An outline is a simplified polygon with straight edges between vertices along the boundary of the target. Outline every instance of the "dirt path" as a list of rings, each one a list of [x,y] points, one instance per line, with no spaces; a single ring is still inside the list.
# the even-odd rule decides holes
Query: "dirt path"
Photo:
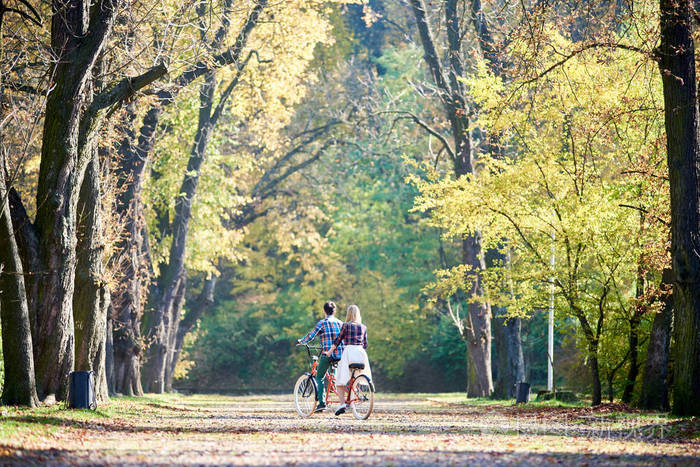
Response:
[[[622,414],[604,410],[548,408],[517,408],[508,406],[451,404],[415,396],[378,396],[375,412],[368,421],[356,421],[350,414],[339,417],[327,412],[304,420],[295,415],[290,397],[231,397],[194,395],[115,400],[95,414],[54,409],[35,411],[6,410],[0,421],[0,465],[46,464],[193,465],[229,464],[234,465],[362,465],[371,464],[394,465],[495,465],[517,463],[521,465],[578,464],[700,465],[700,444],[697,419],[677,420],[651,414]]]

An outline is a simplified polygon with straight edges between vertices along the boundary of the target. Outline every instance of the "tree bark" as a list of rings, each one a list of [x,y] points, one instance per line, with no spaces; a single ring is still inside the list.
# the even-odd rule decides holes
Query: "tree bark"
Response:
[[[666,131],[671,205],[671,253],[674,278],[674,325],[675,345],[673,400],[673,413],[680,415],[700,415],[700,400],[697,396],[697,391],[700,386],[700,258],[697,253],[700,242],[700,163],[699,159],[697,83],[690,2],[686,0],[660,0],[660,44],[657,51],[662,79],[665,110],[664,114]]]
[[[24,279],[27,303],[28,303],[29,317],[33,342],[36,338],[37,322],[36,311],[38,292],[38,288],[41,281],[40,271],[41,270],[38,258],[39,252],[39,239],[36,230],[24,208],[19,195],[14,188],[9,188],[8,199],[17,246],[21,255],[22,265],[25,272]]]
[[[187,277],[184,273],[182,280],[173,304],[172,315],[170,319],[170,327],[168,331],[168,340],[165,367],[164,371],[165,377],[165,392],[171,392],[175,366],[175,353],[177,337],[179,333],[179,325],[185,300]]]
[[[117,250],[120,256],[118,262],[121,266],[123,273],[113,301],[114,314],[112,323],[114,354],[114,392],[130,395],[142,395],[141,374],[141,359],[144,345],[141,335],[141,320],[145,306],[147,287],[151,275],[145,252],[145,221],[141,195],[146,171],[147,154],[151,151],[153,140],[152,136],[155,132],[160,111],[160,107],[151,108],[144,117],[141,129],[141,134],[136,145],[131,143],[136,139],[133,129],[136,113],[135,104],[130,104],[127,108],[125,121],[121,128],[125,136],[119,148],[120,160],[113,170],[117,180],[118,194],[116,204],[117,213],[125,220],[125,235],[121,238]]]
[[[663,296],[661,310],[655,315],[650,335],[642,381],[642,387],[638,407],[653,410],[670,410],[668,385],[669,371],[669,354],[672,328],[673,310],[673,296],[670,291]],[[671,270],[665,270],[663,274],[663,285],[670,287],[673,277]]]
[[[639,327],[642,315],[644,313],[641,309],[644,305],[638,304],[629,322],[629,329],[628,340],[630,360],[630,364],[622,399],[623,403],[629,403],[632,401],[632,397],[639,370]]]
[[[96,384],[96,397],[101,401],[107,400],[109,395],[106,372],[106,345],[107,313],[110,301],[110,292],[104,279],[105,272],[104,257],[104,230],[102,214],[103,207],[100,174],[101,170],[98,149],[93,148],[93,157],[87,169],[80,195],[78,210],[77,264],[75,281],[76,291],[73,297],[73,317],[75,325],[75,370],[80,371],[94,371]]]
[[[469,111],[465,99],[464,86],[460,79],[464,76],[462,60],[461,42],[463,35],[459,28],[461,23],[457,11],[457,0],[448,0],[445,5],[445,20],[447,27],[447,57],[448,78],[443,73],[443,68],[426,14],[427,10],[424,0],[411,0],[410,4],[415,18],[424,53],[424,58],[429,68],[445,110],[446,117],[450,124],[454,146],[451,152],[453,159],[453,166],[456,177],[474,173],[473,160],[473,148],[469,126]],[[462,244],[462,263],[471,266],[469,277],[465,277],[465,287],[469,296],[468,311],[471,329],[465,333],[471,370],[468,387],[468,395],[475,397],[488,397],[494,389],[491,370],[491,309],[484,293],[480,275],[485,267],[479,231],[464,238]]]
[[[504,317],[505,309],[497,309],[493,319],[494,329],[494,342],[496,346],[496,364],[495,370],[496,377],[492,397],[496,399],[510,399],[515,397],[515,384],[525,380],[524,361],[520,337],[522,324],[520,318],[512,318],[508,319]]]
[[[35,224],[39,239],[39,261],[42,273],[41,285],[38,290],[36,325],[35,357],[38,391],[41,398],[55,392],[57,399],[65,399],[68,376],[74,365],[74,327],[72,311],[76,260],[76,225],[78,201],[84,174],[93,154],[88,149],[92,147],[96,133],[103,121],[124,100],[166,73],[167,69],[162,64],[137,77],[123,79],[93,97],[90,84],[97,61],[111,35],[115,17],[121,5],[120,0],[102,0],[95,3],[87,0],[54,0],[51,30],[51,48],[57,59],[52,73],[51,92],[47,95],[42,142],[41,158],[36,198],[37,210]]]
[[[8,192],[5,182],[5,168],[4,157],[0,153],[0,263],[2,263],[0,274],[0,325],[2,333],[2,344],[4,367],[3,391],[0,400],[1,404],[36,407],[38,403],[35,380],[32,340],[28,305],[25,291],[24,272],[16,241],[8,200]]]
[[[149,350],[149,370],[144,385],[147,391],[161,393],[165,391],[165,381],[168,358],[169,344],[174,342],[179,322],[175,321],[178,310],[178,294],[184,294],[186,246],[192,207],[197,188],[202,165],[206,157],[206,151],[213,127],[212,114],[216,84],[216,75],[212,72],[207,74],[200,88],[200,106],[197,131],[178,199],[175,209],[175,216],[170,226],[173,235],[168,264],[162,264],[158,287],[159,293],[155,302],[153,329],[150,337],[153,341]]]
[[[157,94],[158,102],[146,112],[139,131],[138,142],[135,146],[130,143],[136,139],[130,129],[119,147],[123,162],[119,176],[126,188],[118,204],[118,211],[127,221],[129,234],[124,240],[123,250],[127,252],[125,264],[126,274],[120,288],[120,295],[116,309],[119,323],[115,322],[115,372],[117,391],[127,393],[134,391],[140,395],[142,380],[149,390],[153,387],[158,392],[163,383],[154,384],[155,380],[161,381],[161,369],[155,370],[152,365],[161,366],[165,375],[165,364],[157,364],[161,357],[146,362],[150,375],[141,377],[141,361],[143,343],[140,334],[140,330],[147,292],[146,284],[149,267],[143,260],[146,238],[142,217],[141,188],[145,175],[145,167],[155,145],[155,135],[164,107],[174,102],[177,93],[203,76],[219,68],[233,64],[240,70],[246,65],[240,58],[253,29],[257,26],[262,12],[268,5],[268,0],[259,0],[244,23],[233,45],[210,60],[199,62],[178,77],[173,90],[162,90]],[[159,355],[162,351],[160,340],[165,329],[160,325],[164,318],[157,304],[145,325],[150,338],[155,338],[153,349],[148,351],[151,356]],[[214,51],[221,47],[230,27],[230,21],[224,20],[214,36],[211,47]],[[173,297],[172,292],[178,287],[173,287],[172,278],[167,292]],[[227,0],[224,7],[227,12],[233,2]],[[160,296],[161,287],[154,287],[155,295]]]
[[[110,302],[107,313],[105,347],[105,369],[108,395],[114,395],[115,393],[114,356],[114,352],[112,318],[113,309]]]
[[[194,302],[178,325],[174,347],[173,356],[169,364],[167,377],[168,381],[166,384],[172,389],[172,384],[176,367],[183,347],[186,335],[192,331],[196,325],[198,321],[211,306],[214,302],[214,292],[217,280],[217,276],[213,275],[204,281],[202,290],[195,303]]]
[[[589,364],[591,372],[592,392],[592,406],[600,405],[602,401],[602,389],[600,377],[598,357],[598,347],[597,343],[589,343]]]

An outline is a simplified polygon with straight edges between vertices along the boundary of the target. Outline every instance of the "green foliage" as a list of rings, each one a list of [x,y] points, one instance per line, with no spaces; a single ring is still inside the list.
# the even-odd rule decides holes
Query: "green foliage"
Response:
[[[421,222],[424,216],[410,212],[417,190],[403,180],[417,169],[404,163],[405,154],[420,159],[428,147],[425,138],[403,139],[400,132],[417,136],[415,127],[402,120],[372,117],[378,107],[391,106],[402,96],[405,110],[421,109],[404,76],[421,76],[421,70],[415,67],[417,49],[391,50],[379,60],[387,71],[376,84],[384,103],[365,103],[361,110],[374,120],[365,131],[352,133],[353,144],[334,147],[308,172],[316,182],[309,187],[297,178],[296,212],[308,203],[321,211],[307,218],[301,231],[298,213],[293,221],[285,220],[284,207],[252,225],[238,250],[245,261],[231,267],[219,295],[233,298],[220,301],[215,315],[202,320],[197,340],[190,346],[190,356],[194,364],[184,385],[224,379],[232,391],[272,384],[275,388],[289,389],[305,363],[305,352],[293,350],[293,343],[311,329],[322,316],[322,302],[333,299],[339,306],[338,318],[343,319],[346,307],[354,302],[360,307],[364,323],[368,326],[369,352],[375,378],[381,387],[409,390],[463,389],[466,385],[464,344],[453,325],[423,298],[422,289],[439,263],[439,232]],[[344,68],[317,88],[306,105],[317,106],[338,86],[352,89],[360,103],[364,94],[377,91],[364,89],[354,69]],[[235,360],[252,353],[266,364],[249,361],[252,371],[244,370]],[[299,115],[312,114],[303,106],[296,109]],[[343,103],[328,102],[329,107]]]
[[[551,290],[555,293],[557,321],[577,319],[578,342],[587,358],[601,357],[603,375],[623,362],[627,351],[625,337],[635,307],[649,307],[658,284],[660,269],[668,264],[668,253],[664,248],[669,234],[662,219],[668,211],[668,189],[653,179],[663,171],[661,95],[654,62],[641,62],[636,54],[624,51],[578,53],[560,67],[555,67],[535,83],[505,83],[490,74],[483,65],[475,77],[466,81],[480,109],[478,124],[501,143],[497,150],[480,156],[477,174],[454,179],[433,171],[426,180],[412,178],[423,194],[417,199],[416,210],[430,213],[433,224],[455,238],[477,231],[482,232],[484,248],[499,248],[512,261],[490,267],[484,278],[489,289],[491,302],[506,305],[511,315],[528,316],[547,307]],[[429,287],[432,294],[446,297],[468,288],[474,273],[464,265],[438,272],[438,281]],[[576,45],[551,30],[549,40],[563,50],[573,49]],[[545,61],[541,66],[547,70],[552,63]]]

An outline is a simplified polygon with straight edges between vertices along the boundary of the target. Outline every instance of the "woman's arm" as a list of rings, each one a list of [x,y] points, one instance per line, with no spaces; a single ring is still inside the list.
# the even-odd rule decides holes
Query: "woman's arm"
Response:
[[[368,345],[367,340],[367,332],[366,327],[363,334],[363,340],[362,344],[364,349],[366,349]]]
[[[325,355],[329,357],[335,352],[336,348],[337,348],[335,344],[333,344],[329,350],[322,353]]]
[[[333,345],[331,347],[328,351],[322,353],[327,356],[331,356],[334,351],[335,351],[342,341],[346,332],[346,328],[345,324],[343,324],[340,332],[334,341]]]

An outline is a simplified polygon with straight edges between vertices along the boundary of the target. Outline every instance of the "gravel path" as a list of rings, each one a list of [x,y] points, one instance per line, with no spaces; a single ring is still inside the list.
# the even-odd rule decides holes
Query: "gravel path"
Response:
[[[15,412],[0,419],[0,423],[15,423],[22,427],[38,427],[33,431],[23,428],[0,440],[0,465],[48,464],[183,465],[498,465],[514,464],[523,465],[700,465],[700,443],[697,419],[669,420],[662,416],[617,413],[611,409],[516,408],[511,406],[450,404],[414,396],[384,396],[378,394],[373,416],[368,421],[357,421],[350,415],[336,417],[330,412],[303,419],[297,417],[290,397],[168,396],[164,398],[116,399],[108,405],[109,416],[70,418],[64,410],[36,416],[33,412]],[[49,426],[50,430],[42,432],[39,428]]]

